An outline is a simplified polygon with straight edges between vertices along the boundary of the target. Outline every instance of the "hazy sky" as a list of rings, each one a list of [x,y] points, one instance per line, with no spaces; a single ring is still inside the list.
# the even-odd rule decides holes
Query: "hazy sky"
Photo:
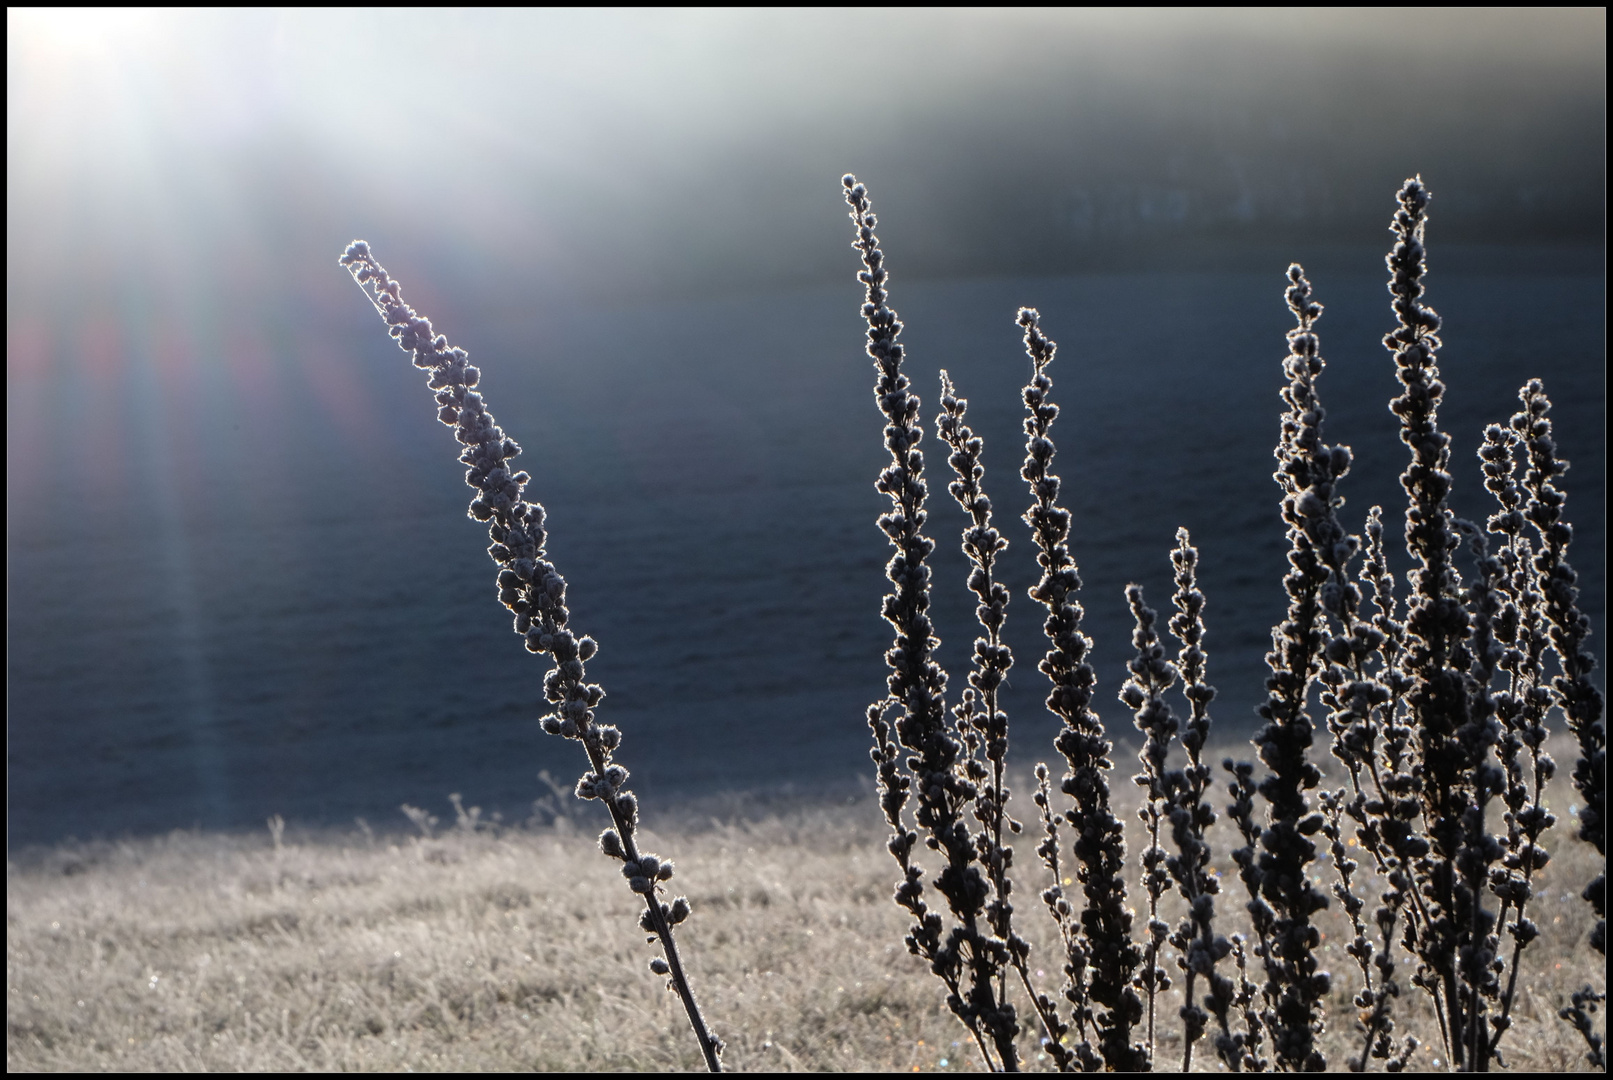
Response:
[[[1433,186],[1443,241],[1601,241],[1605,167],[1605,15],[1604,11],[1260,12],[955,11],[34,11],[8,10],[8,301],[60,300],[70,273],[80,291],[134,276],[183,296],[195,293],[198,263],[229,259],[239,284],[277,291],[303,259],[361,233],[388,251],[425,249],[503,278],[508,288],[714,293],[844,275],[837,176],[850,169],[869,182],[909,273],[969,275],[1090,269],[1298,239],[1378,244],[1395,184],[1420,170]]]

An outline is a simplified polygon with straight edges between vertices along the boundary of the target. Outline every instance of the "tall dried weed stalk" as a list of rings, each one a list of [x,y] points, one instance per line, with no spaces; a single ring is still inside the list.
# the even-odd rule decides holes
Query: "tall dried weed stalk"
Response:
[[[1014,930],[1007,783],[1008,722],[997,693],[1014,660],[1002,636],[1010,596],[994,570],[1008,543],[992,525],[979,438],[964,424],[967,404],[943,371],[937,428],[955,476],[948,489],[967,516],[962,537],[980,627],[967,686],[950,707],[931,617],[923,431],[867,188],[849,174],[843,181],[861,261],[867,340],[890,459],[875,486],[892,500],[877,522],[894,547],[882,613],[894,629],[886,696],[868,709],[880,795],[901,877],[894,899],[913,917],[905,943],[945,984],[948,1003],[991,1070],[1017,1070],[1020,1020],[1010,987],[1022,987],[1045,1051],[1060,1069],[1144,1070],[1156,1065],[1158,995],[1169,986],[1168,951],[1184,982],[1182,1070],[1204,1035],[1231,1070],[1319,1070],[1329,1065],[1319,1047],[1333,975],[1318,966],[1316,914],[1331,902],[1317,886],[1324,863],[1354,935],[1345,950],[1357,967],[1354,1026],[1362,1049],[1346,1065],[1404,1070],[1419,1044],[1396,1033],[1395,1004],[1411,986],[1430,997],[1450,1066],[1479,1072],[1500,1064],[1526,948],[1540,933],[1527,914],[1553,819],[1541,799],[1556,766],[1543,750],[1548,714],[1559,709],[1581,749],[1573,780],[1583,800],[1578,835],[1605,857],[1605,724],[1567,548],[1571,539],[1543,386],[1531,379],[1508,426],[1491,425],[1480,453],[1487,488],[1500,506],[1481,529],[1450,509],[1449,438],[1438,426],[1440,317],[1423,301],[1428,192],[1417,178],[1400,188],[1388,263],[1395,328],[1385,338],[1403,390],[1390,404],[1412,458],[1403,475],[1410,595],[1397,599],[1385,552],[1383,510],[1371,507],[1359,537],[1337,517],[1352,451],[1324,441],[1318,304],[1301,267],[1290,266],[1285,297],[1293,315],[1275,471],[1289,541],[1286,615],[1274,631],[1255,763],[1226,760],[1229,816],[1244,844],[1230,853],[1245,889],[1250,941],[1216,932],[1218,879],[1209,872],[1212,770],[1202,756],[1211,728],[1198,554],[1183,529],[1172,557],[1177,589],[1168,628],[1181,648],[1170,660],[1140,586],[1127,587],[1135,652],[1120,696],[1141,735],[1143,925],[1136,933],[1123,826],[1111,807],[1112,744],[1099,717],[1067,510],[1058,505],[1050,367],[1056,350],[1031,308],[1017,313],[1032,371],[1024,392],[1029,524],[1042,577],[1028,595],[1045,609],[1047,707],[1062,723],[1054,747],[1065,757],[1059,809],[1046,764],[1036,765],[1041,860],[1054,882],[1041,895],[1062,942],[1063,984],[1056,997],[1032,984],[1027,941]],[[1603,1049],[1591,1015],[1606,996],[1588,986],[1561,1010],[1600,1065]],[[1323,732],[1349,783],[1327,792],[1314,756]],[[1598,919],[1590,944],[1605,955],[1605,872],[1584,889]],[[1160,917],[1160,900],[1174,888],[1188,912],[1174,929]],[[944,903],[931,907],[919,839],[943,861],[930,886]],[[1179,717],[1167,696],[1180,679],[1187,713]],[[1472,556],[1469,581],[1457,569],[1463,544]],[[1071,859],[1080,896],[1061,887]]]
[[[509,465],[522,449],[498,427],[477,389],[480,371],[402,299],[400,286],[371,255],[367,242],[353,241],[340,259],[369,297],[402,349],[412,353],[414,365],[428,372],[428,384],[435,393],[439,422],[451,427],[463,448],[458,460],[467,466],[466,483],[478,492],[468,508],[471,518],[488,524],[499,601],[514,615],[514,628],[529,652],[549,656],[555,665],[543,680],[544,702],[550,711],[540,721],[545,732],[581,743],[591,767],[576,784],[576,797],[602,801],[615,824],[601,833],[598,844],[605,855],[618,860],[630,888],[645,898],[639,925],[664,952],[648,963],[680,997],[709,1069],[719,1072],[722,1044],[704,1020],[690,986],[672,931],[691,911],[686,897],[660,900],[661,885],[673,876],[673,862],[637,849],[635,838],[639,817],[636,797],[626,788],[627,770],[612,759],[623,738],[618,728],[598,722],[595,711],[605,694],[601,687],[586,681],[585,663],[597,653],[597,642],[570,629],[564,580],[545,554],[545,510],[524,496],[530,475]]]

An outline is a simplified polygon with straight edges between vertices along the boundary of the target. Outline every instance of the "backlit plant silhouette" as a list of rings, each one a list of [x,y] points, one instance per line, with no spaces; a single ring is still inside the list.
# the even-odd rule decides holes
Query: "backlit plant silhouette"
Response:
[[[1501,506],[1481,529],[1450,510],[1449,437],[1438,427],[1440,317],[1423,302],[1428,192],[1417,178],[1400,188],[1388,264],[1396,328],[1385,338],[1403,390],[1390,404],[1412,458],[1403,476],[1411,593],[1400,601],[1386,565],[1382,509],[1371,508],[1359,537],[1337,517],[1351,450],[1324,441],[1318,304],[1300,266],[1289,267],[1286,300],[1293,314],[1275,473],[1288,534],[1287,615],[1274,630],[1256,765],[1227,759],[1229,815],[1244,844],[1230,853],[1248,894],[1249,941],[1216,933],[1218,881],[1208,872],[1211,770],[1201,757],[1211,729],[1198,554],[1183,529],[1174,552],[1177,662],[1169,661],[1139,586],[1128,587],[1136,653],[1120,696],[1143,736],[1141,880],[1148,912],[1139,938],[1127,896],[1124,827],[1110,806],[1111,743],[1094,704],[1097,689],[1077,595],[1081,585],[1053,463],[1052,343],[1033,309],[1018,311],[1032,373],[1024,394],[1029,524],[1042,577],[1028,594],[1045,608],[1047,707],[1060,721],[1066,809],[1056,809],[1048,767],[1036,765],[1041,860],[1054,879],[1042,895],[1063,947],[1063,1005],[1030,982],[1027,943],[1013,928],[1009,795],[1004,779],[1009,727],[996,693],[1014,660],[1001,637],[1010,597],[993,572],[1008,543],[992,526],[979,438],[963,423],[967,404],[943,371],[937,427],[956,477],[948,489],[968,516],[962,540],[981,629],[967,686],[950,709],[933,626],[920,401],[902,367],[906,352],[866,186],[844,177],[862,270],[867,341],[890,460],[875,485],[892,503],[878,523],[893,545],[882,613],[894,630],[887,695],[868,709],[881,801],[901,875],[894,899],[914,917],[905,942],[946,985],[946,1000],[991,1069],[1017,1070],[1015,982],[1023,986],[1046,1052],[1060,1069],[1148,1069],[1155,1063],[1157,995],[1171,983],[1162,962],[1168,945],[1185,980],[1182,1069],[1215,1019],[1214,1051],[1233,1070],[1315,1070],[1328,1066],[1317,1042],[1333,977],[1319,967],[1314,915],[1330,902],[1312,881],[1327,853],[1354,937],[1345,949],[1360,973],[1354,1023],[1363,1048],[1348,1067],[1405,1069],[1418,1040],[1395,1035],[1394,1003],[1402,994],[1396,950],[1435,1008],[1446,1062],[1480,1071],[1502,1061],[1524,952],[1539,931],[1525,913],[1546,854],[1539,841],[1555,821],[1541,800],[1555,766],[1543,749],[1548,711],[1560,709],[1582,750],[1573,779],[1584,801],[1578,835],[1605,856],[1605,724],[1567,548],[1570,538],[1543,386],[1531,379],[1508,427],[1490,426],[1481,452],[1487,488]],[[1585,1037],[1593,1064],[1603,1059],[1591,1015],[1604,997],[1588,986],[1561,1012]],[[1318,731],[1326,731],[1349,786],[1326,792],[1313,757]],[[944,862],[932,884],[945,909],[931,908],[917,849],[920,837]],[[1590,944],[1605,954],[1605,873],[1584,890],[1599,919]],[[1157,915],[1161,897],[1178,889],[1189,913],[1174,930]],[[1180,677],[1188,710],[1185,725],[1164,696]],[[1064,858],[1073,858],[1080,900],[1062,889]],[[1474,563],[1465,582],[1454,559],[1465,543]],[[1378,881],[1380,901],[1367,918],[1367,879]],[[1186,765],[1168,766],[1179,739]],[[1231,955],[1237,978],[1216,969]],[[1313,720],[1315,690],[1326,716]]]
[[[923,425],[866,186],[844,177],[860,258],[867,340],[889,459],[875,485],[891,502],[877,523],[893,547],[882,613],[893,629],[885,694],[867,709],[881,805],[900,876],[893,899],[911,917],[904,943],[945,986],[945,1000],[990,1070],[1018,1071],[1028,1031],[1059,1070],[1145,1070],[1161,1064],[1161,995],[1179,979],[1183,1071],[1203,1040],[1234,1071],[1322,1069],[1325,1025],[1354,1024],[1350,1069],[1406,1069],[1419,1042],[1397,1028],[1396,1004],[1413,987],[1432,1003],[1445,1062],[1468,1071],[1501,1065],[1527,951],[1540,932],[1528,914],[1546,854],[1547,718],[1560,711],[1580,748],[1572,779],[1583,804],[1576,834],[1605,860],[1605,717],[1568,550],[1572,535],[1543,385],[1527,381],[1509,423],[1488,426],[1479,458],[1497,509],[1482,526],[1458,519],[1450,508],[1450,439],[1440,428],[1439,316],[1423,301],[1429,193],[1415,178],[1400,188],[1388,263],[1395,328],[1385,337],[1402,389],[1390,404],[1411,459],[1402,476],[1410,592],[1398,597],[1388,566],[1383,509],[1371,507],[1357,536],[1338,517],[1351,449],[1325,440],[1319,305],[1301,266],[1289,266],[1284,296],[1292,314],[1274,475],[1288,541],[1285,616],[1273,630],[1255,761],[1224,760],[1227,820],[1241,842],[1229,854],[1246,895],[1240,915],[1217,906],[1223,883],[1210,868],[1214,770],[1205,757],[1212,727],[1204,594],[1198,586],[1199,553],[1184,528],[1172,553],[1174,660],[1139,586],[1126,588],[1135,653],[1118,694],[1140,736],[1143,843],[1133,866],[1111,787],[1113,743],[1101,715],[1061,479],[1054,471],[1053,343],[1032,308],[1015,315],[1031,366],[1023,398],[1028,523],[1040,574],[1028,597],[1039,605],[1047,649],[1040,662],[1064,773],[1036,764],[1037,858],[1053,880],[1039,895],[1058,937],[1060,985],[1036,986],[1029,942],[1016,925],[1013,837],[1025,828],[1009,814],[1009,726],[999,693],[1015,661],[1002,636],[1012,598],[998,571],[1009,544],[993,523],[979,436],[967,425],[967,401],[942,371],[936,433],[946,447],[979,629],[965,686],[950,702],[933,623]],[[673,864],[637,848],[638,804],[615,757],[623,735],[595,715],[605,693],[585,676],[598,644],[569,627],[565,581],[545,555],[545,511],[524,496],[531,477],[510,464],[520,451],[484,407],[477,368],[404,301],[398,285],[358,240],[340,258],[434,390],[439,420],[453,429],[474,497],[469,516],[488,525],[498,593],[528,651],[550,657],[543,730],[580,743],[590,763],[574,793],[603,802],[614,823],[598,839],[645,905],[639,925],[662,950],[648,965],[679,996],[708,1067],[719,1070],[722,1045],[701,1015],[674,938],[689,901],[660,898]],[[1354,1014],[1327,1013],[1335,976],[1319,966],[1317,916],[1332,895],[1350,923]],[[1606,994],[1586,985],[1559,1013],[1583,1036],[1591,1063],[1604,1063],[1594,1015]],[[1583,889],[1597,919],[1589,943],[1605,956],[1605,871]],[[1325,738],[1345,784],[1324,790],[1317,737]],[[1174,891],[1183,913],[1173,928],[1162,903]]]
[[[453,428],[468,484],[479,492],[468,507],[471,518],[488,524],[500,602],[514,614],[514,627],[530,653],[550,656],[555,664],[543,681],[545,699],[554,709],[540,721],[545,732],[581,743],[591,767],[576,784],[576,797],[602,801],[616,826],[601,833],[598,844],[606,856],[620,860],[630,888],[646,900],[639,924],[664,950],[649,965],[680,997],[709,1069],[719,1072],[722,1043],[706,1024],[692,992],[672,932],[689,914],[690,903],[681,895],[666,903],[659,899],[661,884],[673,877],[673,863],[636,848],[635,835],[639,818],[636,797],[625,787],[628,771],[612,759],[623,738],[618,728],[597,722],[595,712],[605,691],[586,681],[585,663],[597,653],[598,643],[569,629],[565,581],[545,556],[545,510],[523,496],[531,475],[509,465],[522,449],[498,427],[477,389],[480,373],[462,349],[453,346],[401,298],[401,288],[371,255],[367,242],[353,241],[340,260],[366,292],[402,349],[411,352],[415,366],[428,371],[440,422]]]

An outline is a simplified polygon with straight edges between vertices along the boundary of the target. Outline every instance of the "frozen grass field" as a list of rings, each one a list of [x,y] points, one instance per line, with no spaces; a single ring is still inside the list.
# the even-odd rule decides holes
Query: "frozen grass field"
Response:
[[[628,932],[640,903],[590,841],[601,815],[529,830],[439,829],[435,838],[288,831],[277,851],[267,829],[244,835],[181,832],[150,840],[41,849],[7,865],[7,1064],[10,1070],[652,1070],[701,1068],[678,1001],[643,969],[651,950]],[[889,900],[895,877],[878,811],[865,795],[850,803],[724,804],[648,821],[647,844],[679,855],[679,880],[694,904],[694,918],[681,935],[706,1016],[726,1043],[725,1066],[738,1070],[974,1070],[979,1060],[924,967],[899,944],[907,916]],[[1526,952],[1519,1009],[1502,1050],[1511,1070],[1585,1070],[1584,1046],[1555,1012],[1603,963],[1585,944],[1592,913],[1577,894],[1601,866],[1592,848],[1570,835],[1572,790],[1564,770],[1547,802],[1565,823],[1546,835],[1552,853],[1532,909],[1543,937]],[[1321,915],[1323,964],[1335,977],[1322,1046],[1335,1067],[1360,1049],[1349,1019],[1358,973],[1341,949],[1347,927],[1336,902]],[[1435,1069],[1439,1039],[1423,994],[1408,987],[1394,1013],[1423,1043],[1410,1066]],[[1164,996],[1161,1065],[1176,1057],[1178,988]],[[1050,964],[1047,919],[1026,918],[1034,968]],[[1116,783],[1135,849],[1137,787]],[[1027,837],[1019,839],[1024,890],[1040,890]],[[1228,880],[1224,921],[1240,929],[1239,886]],[[1231,835],[1217,835],[1213,866],[1227,879]],[[1014,812],[1028,814],[1029,784],[1019,778]],[[1221,1070],[1213,1052],[1195,1056],[1194,1070]],[[1559,761],[1572,759],[1572,745],[1559,738],[1550,748]],[[1047,1068],[1026,1038],[1026,1065]],[[1134,771],[1135,758],[1118,751],[1117,770]],[[1211,749],[1244,754],[1243,744]]]

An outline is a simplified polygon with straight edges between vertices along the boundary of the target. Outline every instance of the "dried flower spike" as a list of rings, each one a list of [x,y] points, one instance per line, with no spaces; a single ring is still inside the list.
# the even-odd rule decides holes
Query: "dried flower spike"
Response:
[[[988,1068],[1017,1069],[1018,1021],[1001,987],[1010,945],[993,933],[985,908],[992,888],[963,815],[979,794],[976,783],[968,776],[968,752],[943,703],[947,676],[933,657],[938,642],[929,616],[930,570],[925,563],[935,544],[921,532],[926,520],[920,403],[900,369],[905,349],[897,340],[902,326],[888,302],[887,275],[866,187],[849,174],[842,179],[864,268],[858,275],[866,290],[862,313],[867,323],[867,352],[876,366],[875,400],[886,420],[885,445],[892,458],[876,481],[876,489],[892,498],[892,509],[877,521],[896,550],[885,571],[895,590],[884,598],[882,614],[895,630],[895,644],[887,652],[889,697],[868,709],[868,720],[875,736],[874,759],[879,768],[882,807],[893,830],[888,846],[904,873],[894,899],[914,917],[905,942],[912,953],[925,959],[948,989],[947,1004],[971,1032]],[[921,868],[910,858],[919,834],[907,829],[900,816],[910,788],[917,795],[916,823],[930,832],[925,845],[943,855],[947,864],[934,881],[954,920],[950,930],[924,900]],[[897,742],[913,753],[906,761],[912,779],[902,773]],[[885,712],[899,707],[893,742]]]
[[[640,922],[658,937],[665,955],[650,965],[658,974],[671,973],[671,987],[679,994],[709,1069],[719,1072],[722,1043],[709,1029],[690,990],[674,940],[669,910],[656,897],[657,883],[671,877],[671,864],[637,851],[634,838],[638,820],[637,800],[625,787],[628,771],[611,760],[621,740],[619,729],[597,723],[594,712],[605,692],[586,680],[585,663],[597,653],[597,642],[570,629],[565,580],[545,557],[545,511],[523,496],[531,475],[509,466],[521,448],[499,428],[477,389],[480,373],[462,349],[453,346],[401,298],[401,287],[372,256],[367,242],[353,241],[340,259],[369,297],[401,348],[412,353],[414,365],[427,371],[442,423],[455,429],[468,484],[477,491],[468,515],[488,524],[500,602],[514,614],[514,626],[530,652],[550,655],[556,665],[544,679],[545,700],[554,710],[540,721],[545,732],[581,742],[593,768],[577,782],[576,797],[603,801],[616,826],[600,836],[601,851],[621,860],[631,888],[645,896],[646,909]]]

